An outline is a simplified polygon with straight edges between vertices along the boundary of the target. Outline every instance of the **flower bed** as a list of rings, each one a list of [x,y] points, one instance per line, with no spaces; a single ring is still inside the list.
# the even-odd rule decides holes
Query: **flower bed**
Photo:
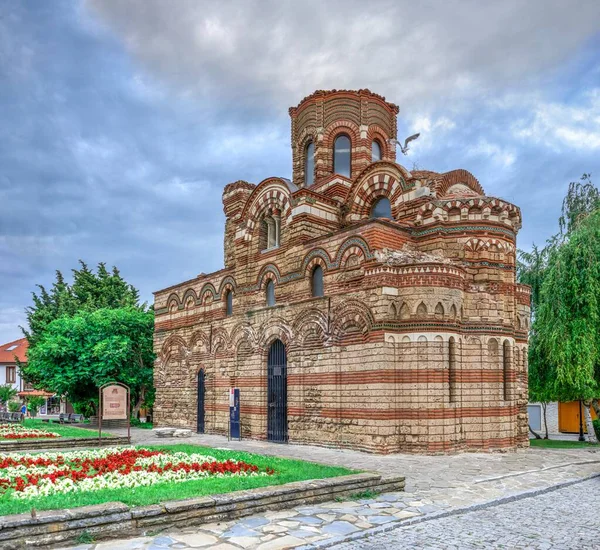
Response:
[[[268,476],[274,473],[273,469],[259,467],[240,460],[230,460],[220,461],[208,455],[128,447],[108,449],[72,451],[63,453],[46,453],[42,455],[15,455],[0,454],[0,498],[27,499],[60,494],[96,491],[107,489],[134,488],[163,483],[178,483],[210,477],[239,477]]]
[[[55,432],[27,427],[19,424],[13,424],[9,425],[0,425],[0,440],[5,439],[25,439],[48,438],[54,438],[61,437],[61,435]]]

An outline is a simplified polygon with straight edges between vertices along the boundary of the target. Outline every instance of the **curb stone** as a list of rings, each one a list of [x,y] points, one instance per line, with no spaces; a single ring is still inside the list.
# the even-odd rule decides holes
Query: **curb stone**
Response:
[[[521,500],[552,492],[596,478],[600,477],[600,472],[588,476],[584,478],[562,482],[552,486],[543,488],[526,491],[512,495],[468,506],[408,519],[393,521],[389,523],[345,536],[337,537],[336,538],[297,547],[293,550],[312,550],[325,548],[329,548],[337,544],[359,540],[367,537],[384,533],[403,527],[443,518],[454,516],[498,506],[504,504]]]

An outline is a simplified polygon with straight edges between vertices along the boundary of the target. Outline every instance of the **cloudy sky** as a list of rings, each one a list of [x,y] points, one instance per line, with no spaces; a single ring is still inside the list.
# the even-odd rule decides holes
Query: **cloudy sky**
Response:
[[[256,183],[268,176],[291,176],[288,108],[316,89],[367,87],[400,105],[399,137],[422,132],[403,165],[442,171],[463,167],[474,173],[489,194],[507,199],[522,207],[524,222],[518,244],[525,249],[556,232],[561,201],[568,183],[588,171],[600,184],[600,4],[597,0],[409,1],[262,1],[214,2],[199,0],[0,0],[0,343],[19,337],[25,309],[37,282],[50,286],[57,268],[68,274],[80,257],[93,266],[101,261],[117,266],[150,302],[153,291],[222,266],[222,187],[240,178]]]

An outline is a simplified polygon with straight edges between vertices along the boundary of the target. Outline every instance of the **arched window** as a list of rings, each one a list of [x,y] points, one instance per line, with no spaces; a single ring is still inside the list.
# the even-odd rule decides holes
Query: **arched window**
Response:
[[[385,197],[380,197],[375,203],[372,208],[371,213],[371,218],[383,218],[392,219],[391,202]]]
[[[351,173],[351,143],[350,139],[347,135],[343,134],[335,139],[334,145],[333,172],[343,176],[350,177]]]
[[[312,295],[314,297],[320,297],[324,296],[323,271],[322,267],[320,265],[316,265],[312,272],[312,281],[311,279]]]
[[[231,316],[233,312],[233,294],[231,290],[228,290],[226,294],[226,316]]]
[[[267,306],[273,306],[276,304],[275,293],[275,288],[274,284],[272,280],[269,280],[266,285],[266,298]]]
[[[311,186],[314,182],[314,170],[315,166],[314,161],[314,144],[311,140],[307,145],[305,149],[305,172],[304,177],[306,187]]]
[[[380,161],[382,157],[381,150],[381,146],[379,142],[380,141],[374,140],[372,142],[372,162]]]
[[[278,247],[280,244],[280,216],[276,215],[268,215],[263,218],[262,224],[261,247],[262,250],[267,250]]]

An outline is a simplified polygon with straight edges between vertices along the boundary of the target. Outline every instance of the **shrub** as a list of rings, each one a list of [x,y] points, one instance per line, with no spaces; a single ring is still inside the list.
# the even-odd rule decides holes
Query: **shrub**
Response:
[[[9,412],[20,412],[22,406],[20,402],[16,401],[9,401],[8,404],[8,408]]]
[[[592,421],[594,428],[595,433],[598,440],[600,441],[600,419],[596,419]]]
[[[17,394],[17,390],[13,386],[9,384],[0,385],[0,404],[5,405],[11,401]]]

